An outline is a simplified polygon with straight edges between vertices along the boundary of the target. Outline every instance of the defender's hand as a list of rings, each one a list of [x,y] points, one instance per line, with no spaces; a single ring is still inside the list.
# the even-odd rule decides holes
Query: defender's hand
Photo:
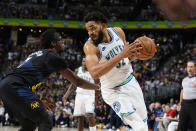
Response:
[[[94,84],[94,87],[92,87],[96,90],[94,91],[100,91],[101,89],[99,84]]]
[[[53,110],[55,107],[55,105],[51,102],[47,100],[49,99],[43,98],[41,100],[46,109],[49,109],[47,110],[53,111]]]

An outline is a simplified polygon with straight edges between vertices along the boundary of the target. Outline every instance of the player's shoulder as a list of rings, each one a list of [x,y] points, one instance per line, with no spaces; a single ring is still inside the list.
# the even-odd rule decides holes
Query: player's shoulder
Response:
[[[54,52],[54,51],[49,49],[45,49],[44,52],[44,54],[48,55],[57,56],[58,56],[58,54]]]
[[[186,79],[184,80],[189,79],[196,79],[196,75],[193,76],[189,77],[191,76],[187,76],[182,80]]]
[[[54,60],[65,60],[63,58],[53,51],[51,50],[46,49],[45,51],[44,49],[44,56],[45,60],[49,60],[47,61]]]
[[[86,42],[85,41],[84,47],[91,46],[95,46],[93,41],[89,38]]]
[[[48,54],[43,50],[38,50],[34,52],[32,52],[32,53],[27,56],[32,58],[33,57],[41,57],[46,55],[44,54]]]
[[[182,81],[182,82],[186,80],[188,77],[189,76],[187,76],[183,78]]]
[[[119,34],[122,39],[124,40],[125,38],[125,34],[122,28],[118,27],[113,27],[114,31],[118,34]]]
[[[82,66],[78,67],[75,71],[77,71],[77,72],[81,70],[82,70]]]
[[[55,54],[52,50],[46,49],[40,50],[42,53],[47,55],[48,54]]]
[[[113,29],[115,29],[117,31],[122,31],[122,28],[120,27],[113,27]]]
[[[187,81],[188,79],[189,81],[189,76],[187,76],[183,78],[182,81],[183,82]]]
[[[81,71],[81,66],[75,69],[75,74],[79,74]]]
[[[91,39],[90,39],[86,41],[84,45],[83,49],[85,53],[97,53],[98,49],[98,48]]]
[[[123,33],[124,32],[122,28],[118,27],[113,27],[114,30],[119,33]]]

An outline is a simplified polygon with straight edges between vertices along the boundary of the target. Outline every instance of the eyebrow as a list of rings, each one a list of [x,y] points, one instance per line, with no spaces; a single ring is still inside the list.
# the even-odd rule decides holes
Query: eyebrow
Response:
[[[88,26],[91,27],[96,26],[92,24],[93,25]]]

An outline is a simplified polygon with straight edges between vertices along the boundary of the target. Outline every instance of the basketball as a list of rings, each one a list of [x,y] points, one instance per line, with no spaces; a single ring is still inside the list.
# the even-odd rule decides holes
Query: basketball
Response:
[[[151,39],[151,38],[144,36],[138,38],[135,40],[139,40],[142,44],[141,43],[142,49],[141,48],[140,53],[138,57],[139,60],[147,60],[152,58],[155,54],[157,50],[157,47],[154,41],[154,40]]]

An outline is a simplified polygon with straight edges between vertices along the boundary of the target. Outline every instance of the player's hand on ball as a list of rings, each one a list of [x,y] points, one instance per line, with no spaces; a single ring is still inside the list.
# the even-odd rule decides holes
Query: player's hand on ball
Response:
[[[138,59],[138,57],[140,54],[140,50],[142,50],[142,46],[141,45],[142,43],[138,40],[137,39],[132,43],[135,44],[136,44],[137,48],[136,52],[130,56],[128,57],[131,62],[137,59]]]
[[[138,53],[137,58],[141,60],[146,60],[150,59],[154,56],[157,51],[157,43],[156,45],[154,40],[150,38],[145,36],[142,36],[138,38],[134,41],[140,43],[140,46],[142,46],[142,50],[141,48],[140,53]]]
[[[141,42],[135,41],[133,43],[129,44],[129,42],[125,43],[125,45],[123,51],[120,53],[122,53],[122,57],[125,58],[131,57],[135,59],[136,59],[139,54],[140,54],[140,50],[142,49],[141,44]]]

